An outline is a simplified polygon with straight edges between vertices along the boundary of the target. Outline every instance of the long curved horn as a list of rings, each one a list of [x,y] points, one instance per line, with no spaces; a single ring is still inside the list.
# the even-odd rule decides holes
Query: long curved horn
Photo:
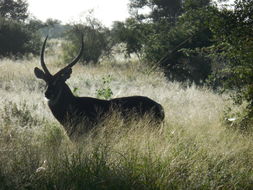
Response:
[[[83,39],[83,35],[81,35],[81,48],[80,48],[78,56],[74,59],[73,60],[67,67],[68,68],[69,68],[75,65],[80,59],[82,55],[84,47]]]
[[[77,57],[73,59],[73,61],[65,67],[58,72],[57,74],[62,72],[67,69],[70,68],[76,64],[80,59],[82,55],[84,47],[83,39],[83,35],[81,35],[81,47],[79,51],[79,53]]]
[[[44,54],[47,38],[48,40],[48,35],[47,35],[44,41],[41,52],[40,56],[41,64],[42,67],[46,75],[51,75],[49,71],[46,66],[44,59]]]

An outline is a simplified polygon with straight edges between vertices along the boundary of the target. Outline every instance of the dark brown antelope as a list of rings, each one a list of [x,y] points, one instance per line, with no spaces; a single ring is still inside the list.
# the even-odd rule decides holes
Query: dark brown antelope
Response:
[[[99,122],[115,110],[122,118],[127,119],[132,116],[140,118],[147,114],[152,116],[153,120],[159,122],[163,121],[164,117],[164,113],[163,108],[161,105],[147,97],[141,96],[134,96],[117,98],[109,100],[103,100],[90,97],[78,97],[74,96],[66,82],[67,79],[70,78],[72,71],[72,67],[78,62],[81,57],[83,50],[83,39],[79,53],[79,54],[72,62],[62,69],[53,75],[49,71],[44,61],[44,54],[47,38],[47,36],[42,47],[40,58],[41,64],[43,70],[36,67],[34,70],[36,77],[45,81],[47,85],[45,96],[48,100],[48,105],[55,118],[61,123],[66,130],[69,136],[72,136],[78,129],[78,133],[84,133],[89,129],[93,127]]]

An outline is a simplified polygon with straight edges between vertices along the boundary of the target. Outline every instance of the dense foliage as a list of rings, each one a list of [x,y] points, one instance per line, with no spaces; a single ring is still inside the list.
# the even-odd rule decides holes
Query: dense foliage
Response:
[[[0,2],[0,56],[12,56],[23,55],[27,53],[31,53],[36,54],[38,53],[40,39],[36,32],[38,29],[33,21],[34,20],[28,20],[28,5],[26,1],[18,0],[4,0]]]
[[[127,43],[127,54],[136,53],[143,56],[146,61],[154,64],[163,68],[168,78],[180,81],[191,81],[200,84],[207,81],[213,88],[237,89],[242,99],[253,100],[252,91],[252,82],[253,37],[253,23],[252,19],[253,11],[253,2],[250,0],[236,0],[233,7],[227,6],[222,6],[210,0],[187,0],[183,1],[179,0],[168,1],[164,0],[130,0],[130,9],[133,16],[124,22],[119,22],[115,23],[112,29],[115,41]],[[151,11],[144,14],[142,10],[147,8]],[[228,1],[218,1],[222,3]]]
[[[0,13],[1,17],[2,17],[15,20],[18,21],[23,21],[28,18],[28,11],[27,13],[28,6],[27,2],[23,0],[1,0],[0,3]]]
[[[253,100],[252,92],[253,74],[253,1],[247,0],[241,1],[237,0],[233,10],[227,10],[227,9],[217,12],[216,13],[216,17],[212,17],[212,22],[210,22],[210,27],[212,31],[214,44],[206,49],[209,56],[213,57],[213,62],[215,66],[213,69],[213,78],[216,83],[224,85],[225,88],[231,89],[236,89],[248,100]]]
[[[64,54],[64,58],[67,62],[68,61],[75,57],[77,53],[81,43],[80,42],[80,36],[83,35],[84,47],[83,55],[81,59],[83,62],[96,64],[98,63],[100,58],[105,55],[108,55],[111,49],[112,45],[110,41],[110,33],[109,29],[104,26],[96,19],[93,16],[89,15],[85,18],[87,19],[82,23],[76,25],[66,32],[67,36],[67,39],[71,42],[69,43],[68,43],[63,46]]]
[[[211,33],[206,22],[207,20],[209,9],[211,9],[211,5],[210,0],[197,1],[193,0],[182,1],[178,0],[170,1],[158,0],[142,1],[130,0],[130,10],[134,16],[126,20],[126,23],[116,23],[113,28],[116,34],[116,40],[127,43],[127,53],[134,53],[141,54],[147,61],[164,68],[167,77],[173,80],[184,81],[188,80],[199,84],[205,80],[211,72],[210,59],[207,58],[198,53],[186,52],[182,50],[204,47],[211,44]],[[147,14],[142,14],[141,10],[148,7],[151,11]]]

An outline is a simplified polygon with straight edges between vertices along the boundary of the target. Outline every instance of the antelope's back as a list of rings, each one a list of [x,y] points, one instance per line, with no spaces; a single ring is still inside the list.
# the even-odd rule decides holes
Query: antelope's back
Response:
[[[110,100],[112,105],[115,106],[116,106],[124,113],[122,114],[133,111],[141,115],[149,114],[155,117],[155,119],[162,121],[164,118],[164,110],[162,106],[160,104],[149,98],[144,96],[128,96],[130,97],[125,97],[117,98]]]

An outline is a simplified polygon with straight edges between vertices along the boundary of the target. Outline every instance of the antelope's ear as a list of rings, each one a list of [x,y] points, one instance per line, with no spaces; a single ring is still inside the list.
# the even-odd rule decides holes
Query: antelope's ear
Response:
[[[69,67],[68,69],[66,69],[62,71],[61,70],[60,77],[61,79],[65,81],[69,78],[70,78],[72,71],[71,67],[70,69]]]
[[[36,67],[34,69],[34,73],[37,78],[45,80],[46,78],[45,73],[40,69]]]

